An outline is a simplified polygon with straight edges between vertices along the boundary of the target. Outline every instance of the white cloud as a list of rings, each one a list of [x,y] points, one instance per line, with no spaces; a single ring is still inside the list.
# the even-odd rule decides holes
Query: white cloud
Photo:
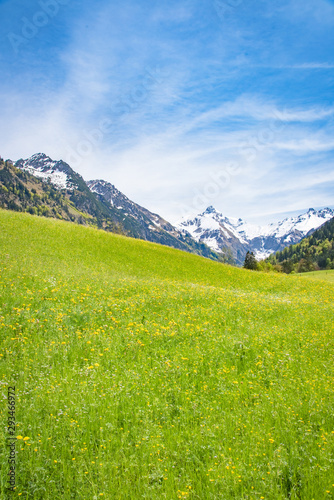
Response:
[[[258,208],[262,203],[264,212],[278,210],[282,198],[298,199],[297,193],[332,180],[328,173],[330,166],[317,178],[310,166],[313,156],[331,151],[334,147],[334,142],[327,131],[312,132],[309,121],[328,114],[332,111],[318,108],[285,111],[284,118],[288,118],[283,128],[266,137],[263,133],[279,108],[274,105],[241,98],[235,101],[197,115],[192,107],[175,112],[173,120],[164,121],[163,114],[155,125],[158,130],[153,134],[150,120],[140,128],[138,124],[142,115],[140,109],[126,117],[128,130],[136,129],[136,134],[125,141],[113,145],[112,137],[106,136],[104,141],[91,148],[90,154],[82,155],[80,165],[72,165],[86,179],[103,178],[111,182],[133,200],[171,220],[179,219],[180,211],[202,209],[200,196],[228,215],[245,217],[245,213],[258,212]],[[47,105],[38,113],[28,104],[21,101],[22,110],[19,115],[7,112],[12,117],[1,132],[8,153],[3,154],[17,160],[19,156],[27,157],[41,150],[55,159],[67,159],[69,147],[75,148],[87,136],[68,116],[66,97],[62,104],[60,96],[54,103]],[[220,128],[219,120],[232,118],[243,112],[243,121],[239,131],[236,126]],[[227,180],[218,190],[214,188],[214,176],[224,177],[225,171]],[[239,166],[237,174],[229,174],[232,161]],[[307,159],[302,174],[298,163],[301,157]],[[295,161],[294,167],[287,166],[287,154],[291,155],[289,163]],[[254,122],[249,122],[249,116],[260,118]],[[300,203],[304,206],[306,201],[302,195]],[[92,130],[87,124],[86,131]],[[301,122],[296,123],[297,116]]]
[[[77,17],[72,24],[71,39],[60,57],[62,80],[55,86],[36,81],[36,88],[30,85],[7,88],[0,101],[4,119],[0,124],[0,132],[3,144],[2,155],[15,160],[42,151],[56,159],[70,160],[72,150],[77,158],[72,166],[85,178],[104,178],[113,183],[129,197],[168,219],[177,219],[179,211],[195,205],[194,199],[205,191],[207,200],[226,213],[244,217],[247,213],[276,210],[280,202],[287,206],[306,202],[305,192],[311,190],[313,178],[320,194],[313,190],[312,200],[323,197],[322,183],[332,179],[328,175],[334,144],[330,121],[334,116],[334,106],[324,99],[295,99],[286,95],[284,86],[272,93],[263,89],[254,58],[249,58],[240,48],[256,31],[256,27],[242,28],[230,38],[229,33],[238,28],[240,9],[235,9],[231,26],[214,38],[207,30],[203,39],[191,39],[182,30],[183,22],[188,30],[196,9],[187,2],[164,8],[161,4],[144,15],[137,4],[115,6],[100,1],[90,19],[84,14]],[[280,66],[280,59],[274,60],[272,68],[319,69],[329,70],[334,66],[329,62],[300,63],[303,53]],[[239,165],[238,174],[230,175],[228,183],[210,198],[214,176],[229,170],[232,161]],[[94,139],[102,120],[116,120],[116,126],[112,133],[103,133],[100,141]],[[164,72],[148,84],[147,67],[153,66],[160,61]],[[174,36],[160,36],[157,28],[162,23],[178,26]],[[303,18],[304,12],[291,12],[291,2],[284,2],[280,14],[294,21],[292,14]],[[316,180],[312,163],[318,167],[326,162],[321,182]],[[264,40],[252,38],[250,50],[263,46]],[[123,103],[126,111],[116,117],[115,108],[117,103]],[[142,99],[136,97],[137,90],[144,87],[146,91]],[[260,87],[252,84],[249,70]],[[311,3],[307,1],[307,11],[313,12]],[[135,16],[141,12],[140,24]],[[250,8],[245,2],[243,12]]]
[[[334,64],[329,63],[325,62],[310,62],[308,63],[303,63],[290,65],[286,65],[285,68],[300,69],[307,69],[305,70],[312,69],[334,69]]]

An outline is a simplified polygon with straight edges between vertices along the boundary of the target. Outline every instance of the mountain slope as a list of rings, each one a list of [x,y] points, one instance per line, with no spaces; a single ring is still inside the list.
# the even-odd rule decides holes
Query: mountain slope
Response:
[[[100,201],[95,198],[86,186],[85,191],[80,191],[72,185],[70,189],[60,189],[50,182],[50,178],[45,183],[45,177],[42,179],[29,173],[30,169],[21,170],[10,162],[6,162],[0,161],[0,207],[17,211],[27,212],[36,215],[61,219],[84,225],[89,225],[118,233],[123,233],[121,225],[111,219],[109,212]],[[59,176],[56,173],[58,181]],[[66,182],[71,181],[66,179]]]
[[[282,221],[264,226],[258,226],[248,223],[241,219],[229,218],[217,211],[212,206],[207,208],[204,212],[193,218],[184,219],[178,224],[178,228],[187,230],[198,241],[202,241],[213,249],[218,252],[221,247],[230,247],[238,264],[242,265],[247,251],[252,251],[258,259],[264,258],[277,251],[281,250],[290,244],[297,243],[304,237],[334,216],[334,211],[328,208],[318,211],[309,208],[308,212],[295,217],[286,218]]]
[[[332,218],[315,231],[309,236],[300,241],[298,244],[287,247],[283,250],[269,257],[267,261],[274,265],[281,264],[284,272],[289,273],[293,271],[298,272],[307,272],[317,270],[334,269],[334,218]]]
[[[180,249],[191,249],[193,253],[198,253],[199,248],[202,256],[216,259],[216,255],[214,249],[210,250],[203,242],[196,242],[188,232],[178,230],[168,222],[158,215],[153,213],[141,206],[128,199],[125,195],[115,188],[112,184],[102,180],[91,180],[86,182],[91,191],[99,196],[103,200],[118,210],[121,210],[124,215],[131,220],[133,226],[132,231],[132,235],[138,238],[154,242],[160,243]],[[229,253],[223,249],[223,254],[220,259],[233,264],[234,262]]]
[[[66,163],[62,161],[54,161],[43,153],[39,153],[26,160],[18,160],[15,164],[16,167],[35,176],[43,181],[47,181],[62,192],[73,204],[78,210],[92,216],[96,222],[98,227],[104,229],[112,228],[115,224],[121,227],[122,215],[116,210],[97,197],[91,192],[83,178],[77,173]],[[123,227],[121,231],[126,232]]]
[[[49,180],[53,185],[59,189],[64,189],[68,190],[81,189],[85,188],[83,179],[80,175],[75,173],[69,165],[61,160],[59,161],[55,161],[48,157],[44,154],[38,153],[26,160],[20,159],[15,164],[16,167],[33,175],[43,180],[47,181]]]
[[[10,161],[0,163],[0,182],[3,187],[0,198],[1,207],[52,217],[56,217],[86,225],[91,225],[109,231],[123,234],[130,237],[138,238],[158,243],[200,255],[214,260],[227,261],[229,255],[218,254],[204,244],[193,239],[189,234],[179,231],[163,219],[134,203],[110,184],[103,181],[93,181],[87,182],[66,163],[62,161],[55,161],[40,152],[27,159],[20,159],[14,164]],[[38,193],[30,192],[34,188]],[[233,259],[229,259],[229,263],[234,263]]]

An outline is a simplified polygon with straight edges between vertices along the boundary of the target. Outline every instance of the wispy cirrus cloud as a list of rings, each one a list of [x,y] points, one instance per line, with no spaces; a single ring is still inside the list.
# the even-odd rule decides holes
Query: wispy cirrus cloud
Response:
[[[238,171],[210,201],[226,214],[242,216],[246,213],[273,212],[282,201],[287,210],[296,204],[316,205],[320,199],[329,200],[330,192],[325,186],[327,180],[330,185],[333,157],[333,123],[334,111],[332,88],[334,62],[333,5],[328,1],[275,0],[269,3],[242,2],[224,18],[218,17],[213,3],[204,4],[198,0],[171,0],[168,4],[129,0],[123,2],[86,0],[80,4],[69,2],[22,50],[14,59],[9,53],[8,40],[0,36],[1,68],[6,77],[0,83],[0,104],[4,120],[0,123],[1,155],[15,159],[42,151],[56,158],[77,158],[73,166],[86,178],[103,177],[112,182],[136,201],[170,219],[177,219],[182,207],[195,205],[193,201],[212,181],[212,177],[228,170],[230,163],[238,164]],[[20,24],[20,16],[31,17],[40,6],[37,1],[28,5],[20,0],[0,4],[0,13],[12,31]],[[323,182],[315,182],[313,190],[300,179],[316,179],[314,168],[321,169]],[[101,133],[101,123],[111,125]]]
[[[310,62],[308,63],[304,63],[289,65],[285,66],[285,68],[298,69],[312,70],[313,69],[323,69],[325,70],[330,69],[334,69],[334,64],[329,63],[325,62],[321,63],[322,62]]]

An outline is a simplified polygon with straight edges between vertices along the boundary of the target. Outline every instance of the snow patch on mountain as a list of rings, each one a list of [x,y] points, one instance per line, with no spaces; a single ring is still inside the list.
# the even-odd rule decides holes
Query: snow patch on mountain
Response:
[[[221,253],[221,249],[215,237],[210,237],[212,238],[203,238],[201,241],[211,248],[214,251],[219,253],[220,251]]]
[[[291,244],[295,244],[312,231],[319,227],[334,216],[334,210],[327,208],[317,211],[311,208],[307,212],[295,217],[286,218],[282,221],[262,226],[258,225],[250,224],[242,219],[230,218],[224,216],[213,207],[211,205],[202,213],[193,218],[186,218],[177,224],[178,229],[188,231],[198,242],[204,242],[215,251],[221,251],[226,246],[230,247],[238,263],[241,264],[247,251],[253,251],[258,260],[266,258],[271,254]]]
[[[47,182],[49,180],[56,188],[61,189],[67,189],[68,187],[68,179],[66,174],[62,172],[57,171],[53,171],[49,173],[47,173],[34,169],[28,166],[22,170],[26,170],[29,173]]]
[[[38,153],[25,160],[21,159],[15,164],[15,166],[45,181],[50,181],[57,189],[64,189],[73,190],[76,186],[70,179],[69,173],[70,169],[69,165],[62,161],[55,161],[44,154]]]
[[[292,240],[292,233],[297,230],[305,236],[311,231],[316,229],[321,225],[334,216],[334,211],[329,208],[317,211],[311,208],[307,212],[295,217],[286,218],[282,221],[262,226],[250,224],[244,221],[239,220],[240,222],[235,226],[239,234],[240,235],[249,241],[259,237],[265,237],[286,238],[286,241]]]

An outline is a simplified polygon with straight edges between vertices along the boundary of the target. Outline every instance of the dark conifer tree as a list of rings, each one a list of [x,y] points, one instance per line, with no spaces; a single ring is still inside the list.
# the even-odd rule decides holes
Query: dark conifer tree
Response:
[[[258,267],[258,263],[253,252],[249,252],[249,250],[246,255],[243,267],[247,269],[256,270]]]

